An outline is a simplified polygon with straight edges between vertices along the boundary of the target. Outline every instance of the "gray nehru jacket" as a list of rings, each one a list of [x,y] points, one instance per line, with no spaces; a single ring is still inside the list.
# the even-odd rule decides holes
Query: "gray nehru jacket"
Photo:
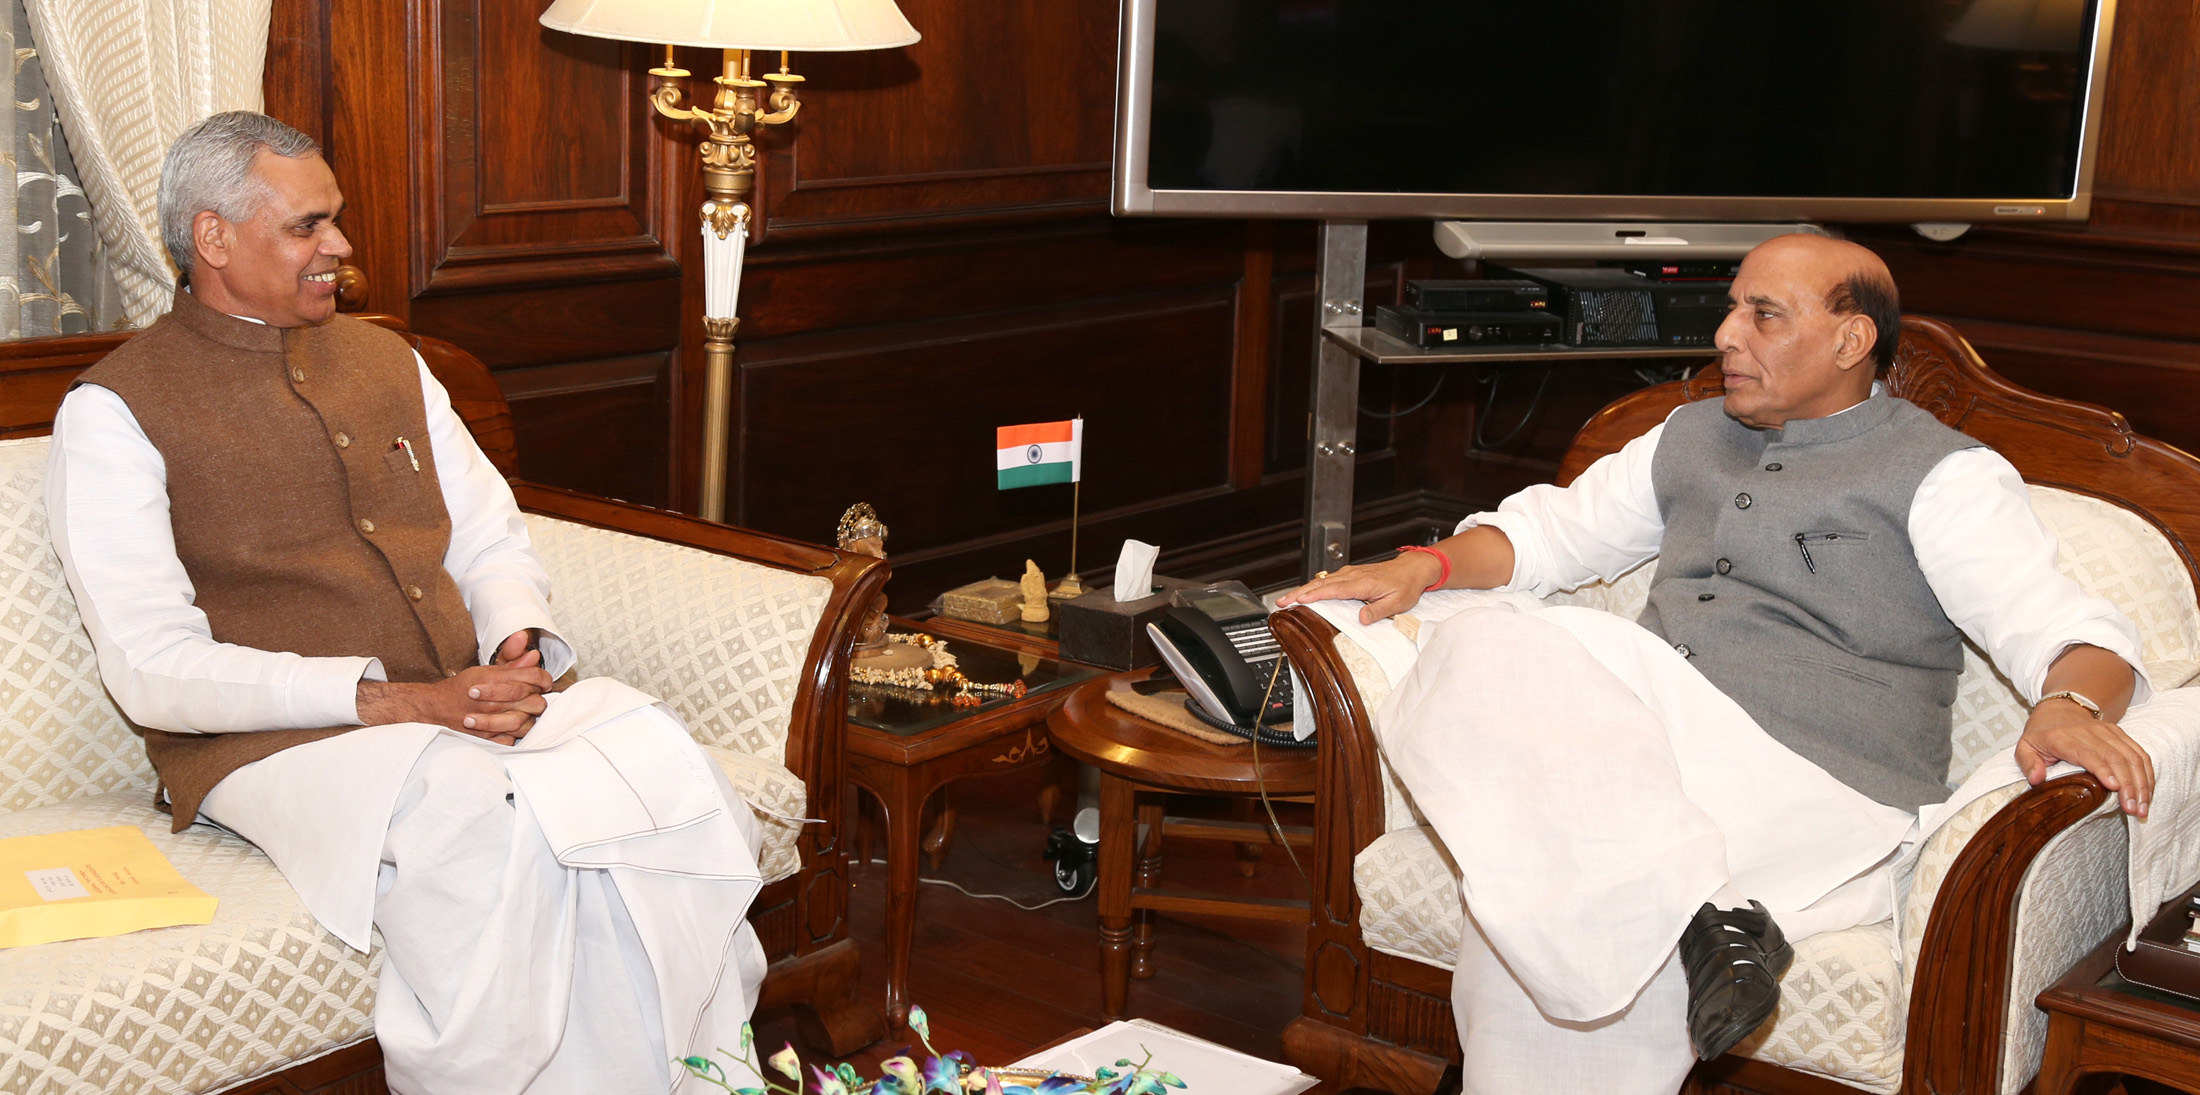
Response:
[[[1919,567],[1908,533],[1910,505],[1922,480],[1946,455],[1980,444],[1904,400],[1877,396],[1837,416],[1791,422],[1782,430],[1755,430],[1728,417],[1717,400],[1689,404],[1669,417],[1652,459],[1653,485],[1664,525],[1657,575],[1639,623],[1679,648],[1705,677],[1748,712],[1775,739],[1876,801],[1907,809],[1945,800],[1953,702],[1962,661],[1961,637]]]

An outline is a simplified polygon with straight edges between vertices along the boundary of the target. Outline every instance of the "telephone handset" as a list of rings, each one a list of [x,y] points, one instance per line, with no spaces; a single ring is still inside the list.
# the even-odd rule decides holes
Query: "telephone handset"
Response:
[[[1179,591],[1161,620],[1147,626],[1156,649],[1190,694],[1189,711],[1218,728],[1274,745],[1303,745],[1288,731],[1293,712],[1291,679],[1280,648],[1267,624],[1267,609],[1237,582],[1224,587]]]

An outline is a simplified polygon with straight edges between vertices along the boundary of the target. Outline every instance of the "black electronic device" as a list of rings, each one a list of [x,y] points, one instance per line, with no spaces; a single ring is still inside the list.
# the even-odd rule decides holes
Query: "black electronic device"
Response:
[[[1313,745],[1312,739],[1301,744],[1288,730],[1293,713],[1293,688],[1280,648],[1267,624],[1265,607],[1246,593],[1212,589],[1181,592],[1160,621],[1147,625],[1157,652],[1184,685],[1190,698],[1187,707],[1196,716],[1230,732],[1274,745]],[[1283,730],[1268,729],[1282,723]]]
[[[1376,328],[1414,346],[1431,349],[1489,346],[1558,344],[1566,326],[1558,315],[1542,311],[1453,312],[1379,306],[1376,310]]]
[[[1740,263],[1736,260],[1676,260],[1672,261],[1629,263],[1625,267],[1629,272],[1648,280],[1666,282],[1705,281],[1730,281],[1737,276]]]
[[[1404,305],[1409,308],[1435,312],[1509,312],[1547,309],[1548,289],[1540,283],[1523,279],[1424,279],[1406,281],[1404,289]]]
[[[1491,267],[1505,276],[1526,278],[1547,285],[1552,295],[1551,312],[1563,319],[1563,342],[1584,347],[1711,347],[1729,308],[1728,281],[1652,282],[1623,269],[1600,267],[1559,267],[1515,268]]]

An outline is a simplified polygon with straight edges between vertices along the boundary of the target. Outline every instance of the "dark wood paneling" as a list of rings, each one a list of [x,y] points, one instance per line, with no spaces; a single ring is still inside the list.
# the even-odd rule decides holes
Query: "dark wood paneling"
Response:
[[[612,275],[675,276],[678,264],[666,245],[676,218],[659,204],[653,180],[669,157],[655,130],[646,96],[646,51],[640,46],[554,32],[538,24],[536,5],[486,0],[417,0],[421,33],[412,124],[429,139],[414,162],[420,196],[414,248],[413,293],[546,283]]]
[[[991,317],[980,323],[944,321],[889,331],[765,340],[748,344],[741,362],[738,495],[729,511],[739,523],[788,535],[824,536],[848,503],[871,500],[893,529],[893,551],[923,553],[1067,518],[1071,500],[1067,485],[1000,492],[994,487],[994,427],[1082,415],[1086,418],[1084,507],[1096,515],[1194,491],[1227,489],[1229,436],[1213,426],[1228,419],[1233,300],[1228,289],[1209,289]]]
[[[513,409],[522,478],[612,497],[662,499],[669,460],[667,437],[659,428],[668,400],[670,353],[659,353],[501,371],[498,376]]]
[[[953,220],[1086,213],[1104,209],[1110,157],[1117,5],[1109,0],[1013,0],[978,5],[945,0],[906,0],[900,7],[925,40],[900,51],[801,55],[798,68],[808,79],[794,133],[766,139],[784,153],[772,156],[766,233],[793,237]]]
[[[461,345],[495,369],[617,356],[635,352],[665,351],[677,344],[680,316],[676,282],[659,279],[431,296],[414,303],[413,327]]]

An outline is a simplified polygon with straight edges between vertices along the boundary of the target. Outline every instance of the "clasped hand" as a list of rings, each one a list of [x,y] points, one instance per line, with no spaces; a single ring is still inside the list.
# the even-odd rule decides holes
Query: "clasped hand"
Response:
[[[445,727],[500,744],[511,745],[526,735],[547,706],[545,694],[553,689],[553,680],[542,666],[541,651],[531,648],[532,633],[522,630],[500,643],[489,665],[470,667],[442,681],[430,683],[359,682],[358,715],[365,726],[404,722],[422,722]]]

